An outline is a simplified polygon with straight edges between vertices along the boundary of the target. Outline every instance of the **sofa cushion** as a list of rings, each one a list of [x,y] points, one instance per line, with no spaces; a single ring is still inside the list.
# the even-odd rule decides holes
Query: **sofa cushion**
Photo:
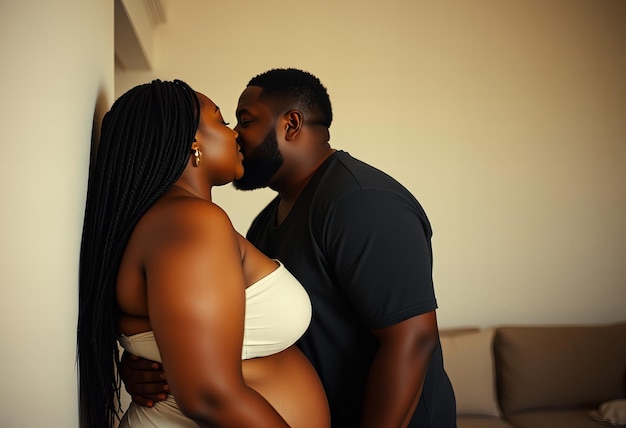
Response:
[[[457,428],[516,428],[504,420],[500,418],[491,416],[473,416],[461,416],[457,418]]]
[[[626,399],[617,399],[619,400],[614,400],[601,404],[599,408],[591,412],[590,415],[593,419],[614,426],[626,426]]]
[[[588,414],[590,410],[587,408],[564,410],[547,410],[531,412],[523,412],[517,413],[508,417],[511,424],[517,428],[606,428],[608,426],[593,420]]]
[[[441,343],[444,361],[444,367],[450,379],[455,393],[457,408],[457,414],[468,415],[478,415],[499,416],[499,411],[496,399],[495,386],[495,376],[493,364],[493,339],[494,329],[476,330],[462,330],[450,331],[441,335]]]
[[[526,410],[555,409],[564,409],[584,406],[595,408],[603,402],[624,397],[624,373],[626,369],[626,322],[621,324],[590,326],[549,326],[501,327],[497,329],[494,341],[494,349],[501,409],[505,415]]]

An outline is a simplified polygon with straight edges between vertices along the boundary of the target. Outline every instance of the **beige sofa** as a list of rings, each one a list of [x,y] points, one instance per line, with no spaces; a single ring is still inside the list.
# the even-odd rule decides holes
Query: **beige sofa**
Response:
[[[440,330],[445,367],[454,387],[457,401],[458,428],[598,428],[604,426],[625,426],[618,423],[626,424],[626,322],[611,325],[523,326],[501,326],[486,329],[470,328]]]

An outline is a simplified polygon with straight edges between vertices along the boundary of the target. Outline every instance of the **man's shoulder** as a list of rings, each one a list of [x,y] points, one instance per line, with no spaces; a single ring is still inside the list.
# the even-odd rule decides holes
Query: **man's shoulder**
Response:
[[[341,212],[343,217],[348,218],[353,215],[364,216],[376,216],[383,210],[396,213],[405,210],[418,214],[423,223],[428,224],[427,216],[419,201],[410,191],[394,178],[381,170],[353,157],[346,152],[337,151],[327,166],[320,175],[312,198],[310,213],[314,222],[321,222],[320,218],[326,218],[333,213]]]
[[[352,156],[348,153],[343,151],[337,151],[331,159],[331,161],[323,173],[320,182],[319,186],[327,186],[344,190],[349,190],[375,188],[392,188],[399,184],[396,180],[386,173],[379,169],[363,161]]]
[[[356,177],[367,176],[371,175],[376,176],[383,176],[391,178],[388,174],[368,163],[355,157],[344,151],[338,150],[335,154],[334,158],[336,161],[333,166],[337,169],[342,169],[350,172]]]
[[[343,151],[337,151],[332,158],[330,163],[323,171],[318,182],[316,196],[316,200],[337,201],[345,196],[368,192],[377,191],[387,193],[392,193],[410,199],[414,199],[413,195],[400,183],[387,173],[363,161],[358,159]]]

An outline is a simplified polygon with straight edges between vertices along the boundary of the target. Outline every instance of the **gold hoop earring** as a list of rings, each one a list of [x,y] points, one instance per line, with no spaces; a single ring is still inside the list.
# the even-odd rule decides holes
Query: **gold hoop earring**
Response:
[[[200,150],[196,148],[197,149],[193,149],[193,166],[198,168],[201,162],[201,154]]]

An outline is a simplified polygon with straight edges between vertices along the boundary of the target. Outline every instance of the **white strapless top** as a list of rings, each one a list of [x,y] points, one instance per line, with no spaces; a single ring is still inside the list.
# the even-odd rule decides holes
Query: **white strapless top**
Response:
[[[278,268],[246,289],[246,299],[245,322],[242,353],[242,359],[248,359],[275,354],[291,346],[307,329],[311,319],[312,311],[308,295],[301,285],[281,263]],[[132,402],[126,412],[120,423],[119,428],[199,428],[196,424],[181,412],[174,398],[169,394],[166,400],[157,402],[151,409]],[[136,355],[155,361],[162,361],[153,332],[149,331],[138,334],[118,337],[118,341],[124,349]]]
[[[282,351],[295,343],[308,328],[312,314],[311,304],[307,293],[298,281],[280,262],[278,268],[248,287],[245,291],[246,297],[245,320],[242,353],[242,360],[271,355]],[[119,337],[118,341],[125,350],[133,354],[150,360],[162,362],[158,347],[152,330],[133,335]]]

